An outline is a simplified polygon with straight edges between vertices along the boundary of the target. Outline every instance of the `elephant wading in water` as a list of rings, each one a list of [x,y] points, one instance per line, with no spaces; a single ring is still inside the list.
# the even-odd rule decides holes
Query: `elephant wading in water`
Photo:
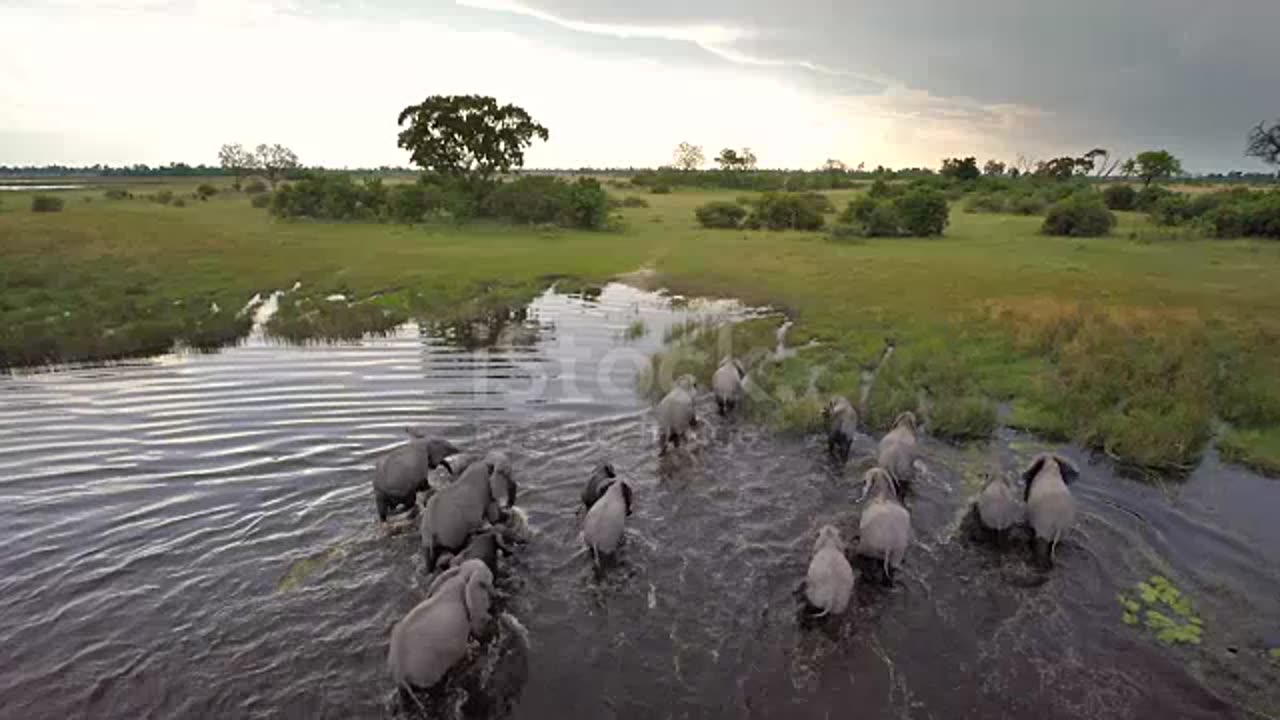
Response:
[[[883,561],[883,576],[886,581],[891,581],[893,568],[901,564],[911,537],[910,514],[902,504],[893,477],[882,468],[873,468],[864,475],[865,488],[861,499],[871,498],[861,515],[858,554]]]
[[[845,555],[845,544],[838,530],[830,525],[824,525],[819,531],[806,579],[805,596],[810,606],[821,611],[821,615],[842,614],[847,608],[854,585],[853,571]]]
[[[595,564],[599,568],[601,556],[612,556],[620,544],[625,528],[625,518],[632,513],[632,490],[624,480],[614,480],[609,483],[587,513],[584,525],[584,539],[591,550]]]
[[[677,378],[675,387],[662,399],[656,410],[659,435],[659,455],[665,455],[669,442],[678,448],[686,433],[698,424],[695,412],[695,399],[696,381],[692,376],[687,374]]]
[[[483,460],[472,463],[455,482],[432,495],[420,519],[421,542],[427,569],[434,568],[438,550],[457,551],[463,547],[472,533],[481,528],[485,522],[498,523],[502,518],[502,503],[505,499],[507,509],[514,507],[517,491],[509,459],[502,452],[490,452]]]
[[[910,484],[915,480],[915,468],[914,463],[918,455],[917,442],[917,419],[913,412],[908,411],[902,413],[896,418],[892,430],[881,439],[878,449],[878,466],[887,471],[893,480],[899,493],[910,490]]]
[[[1079,472],[1075,465],[1068,460],[1056,454],[1040,454],[1035,457],[1022,476],[1026,484],[1024,492],[1028,520],[1036,536],[1036,554],[1040,557],[1042,564],[1051,565],[1057,545],[1062,535],[1073,526],[1075,514],[1075,501],[1068,487],[1078,476]],[[1041,550],[1048,544],[1047,557]]]
[[[410,437],[408,444],[392,450],[377,462],[372,483],[379,520],[385,521],[389,515],[406,506],[413,515],[417,513],[417,494],[429,489],[428,472],[439,466],[445,467],[452,474],[453,470],[446,458],[459,452],[457,448],[445,440],[427,436],[420,430],[413,428],[405,428]]]
[[[831,456],[842,464],[848,461],[854,437],[857,431],[858,416],[848,399],[842,396],[837,396],[830,399],[823,409],[823,418],[826,423],[828,432],[828,451]]]
[[[730,356],[725,356],[712,377],[712,388],[720,415],[724,416],[733,411],[740,403],[744,394],[744,387],[743,383],[746,373],[740,362]]]
[[[400,688],[407,690],[431,688],[456,664],[466,655],[469,637],[482,633],[488,624],[494,576],[481,560],[469,560],[439,575],[430,585],[427,598],[413,609],[394,626],[391,633],[388,666],[393,679]]]
[[[984,527],[996,533],[1003,540],[1005,531],[1024,520],[1025,507],[1012,484],[1007,478],[998,476],[991,479],[985,486],[978,498],[976,506],[979,519]]]

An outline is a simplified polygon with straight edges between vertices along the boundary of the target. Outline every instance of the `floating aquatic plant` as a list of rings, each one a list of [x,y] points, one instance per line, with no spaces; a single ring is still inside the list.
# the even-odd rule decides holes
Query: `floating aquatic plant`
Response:
[[[1198,645],[1202,642],[1203,621],[1195,612],[1187,596],[1163,576],[1153,575],[1148,581],[1138,582],[1132,595],[1118,594],[1118,598],[1123,610],[1122,621],[1128,625],[1137,625],[1140,621],[1161,642],[1169,645],[1184,644]]]

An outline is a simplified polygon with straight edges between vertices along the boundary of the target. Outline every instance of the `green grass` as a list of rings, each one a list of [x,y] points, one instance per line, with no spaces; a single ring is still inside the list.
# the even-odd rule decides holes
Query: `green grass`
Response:
[[[1122,621],[1127,625],[1136,626],[1139,622],[1161,642],[1168,645],[1186,644],[1201,645],[1203,633],[1203,622],[1192,606],[1189,599],[1165,577],[1154,574],[1149,580],[1137,583],[1132,595],[1119,594],[1117,598],[1122,608]]]
[[[637,319],[630,322],[623,332],[623,339],[629,341],[633,341],[644,337],[648,332],[648,327],[643,319]]]
[[[1123,212],[1112,236],[1090,239],[1049,238],[1039,234],[1040,217],[953,212],[944,238],[875,239],[855,244],[830,242],[823,232],[708,231],[695,225],[693,208],[710,200],[732,200],[741,192],[687,191],[645,196],[650,208],[620,208],[621,231],[597,233],[478,224],[415,226],[274,221],[241,193],[224,191],[205,202],[191,197],[201,178],[184,183],[138,185],[131,200],[105,200],[100,188],[71,194],[62,213],[33,214],[23,193],[7,194],[0,216],[0,365],[108,358],[163,351],[175,341],[210,348],[245,335],[249,321],[235,312],[256,292],[291,288],[269,330],[287,338],[346,337],[390,327],[404,319],[482,316],[525,301],[556,278],[596,283],[646,265],[676,292],[731,297],[784,310],[796,321],[789,344],[819,343],[760,375],[774,398],[784,398],[783,425],[802,424],[811,404],[834,392],[858,399],[863,369],[877,362],[888,338],[897,345],[865,408],[868,426],[883,429],[899,409],[917,409],[932,434],[957,439],[986,437],[996,424],[996,406],[1008,403],[1009,423],[1054,438],[1074,439],[1138,466],[1176,474],[1196,462],[1220,417],[1230,428],[1221,440],[1224,457],[1268,470],[1280,468],[1280,293],[1280,243],[1249,240],[1216,241],[1154,228],[1140,215]],[[680,359],[706,381],[719,356],[711,351],[704,360]],[[185,209],[143,200],[166,189],[187,200]],[[775,322],[759,330],[760,348],[771,347]],[[839,208],[855,193],[829,192]],[[344,294],[350,302],[326,302],[331,293]]]

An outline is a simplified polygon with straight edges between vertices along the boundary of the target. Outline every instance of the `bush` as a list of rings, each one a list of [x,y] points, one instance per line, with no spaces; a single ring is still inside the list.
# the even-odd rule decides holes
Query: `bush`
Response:
[[[648,201],[639,196],[630,195],[624,197],[619,201],[619,205],[624,208],[646,208],[650,207]]]
[[[1138,192],[1131,186],[1127,184],[1112,184],[1103,189],[1102,193],[1104,202],[1109,209],[1115,211],[1126,211],[1134,209],[1137,200]]]
[[[261,179],[253,179],[244,186],[244,192],[251,195],[260,194],[267,191],[267,186]]]
[[[921,187],[910,191],[894,200],[894,209],[900,229],[905,234],[918,237],[925,237],[942,234],[949,221],[949,208],[945,197],[940,191]]]
[[[172,206],[181,208],[186,206],[186,200],[180,197],[172,200]]]
[[[883,201],[874,204],[869,210],[863,229],[865,235],[869,237],[893,237],[899,234],[898,217],[891,202]]]
[[[202,200],[206,200],[218,193],[218,189],[212,185],[207,183],[203,183],[198,186],[196,190],[196,196]]]
[[[964,211],[970,213],[1001,213],[1006,211],[1006,201],[1003,195],[996,193],[988,193],[986,194],[972,195],[966,201],[963,207]]]
[[[1107,234],[1116,222],[1116,217],[1106,206],[1099,195],[1092,193],[1079,193],[1056,203],[1048,209],[1042,229],[1043,234],[1061,236],[1084,237],[1101,236]]]
[[[1245,212],[1238,205],[1223,205],[1205,214],[1201,220],[1206,233],[1216,238],[1237,238],[1245,233]]]
[[[897,194],[897,189],[882,179],[878,178],[872,183],[866,195],[872,198],[884,198],[891,197]]]
[[[1021,215],[1037,215],[1043,213],[1049,204],[1041,197],[1037,195],[1028,193],[1029,194],[1022,194],[1012,197],[1009,203],[1009,212]]]
[[[604,229],[608,220],[609,197],[601,184],[593,178],[581,177],[568,185],[566,203],[557,221],[563,226],[583,229]]]
[[[126,190],[122,188],[110,188],[104,192],[104,198],[111,200],[123,200],[131,197],[131,194]]]
[[[651,194],[671,194],[671,187],[667,185],[663,184],[655,185],[651,188]]]
[[[1146,212],[1153,210],[1160,201],[1175,194],[1171,191],[1161,186],[1154,185],[1144,188],[1137,192],[1133,206],[1134,210]]]
[[[169,190],[164,190],[150,196],[151,200],[163,205],[169,205],[173,200],[173,192]]]
[[[748,214],[746,209],[735,203],[723,201],[715,201],[704,204],[695,209],[695,216],[700,225],[706,228],[725,229],[734,229],[739,227]]]
[[[1171,226],[1181,224],[1185,221],[1193,218],[1192,204],[1186,195],[1178,194],[1171,194],[1160,199],[1150,211],[1150,215],[1153,221],[1160,225]]]
[[[1242,234],[1250,236],[1263,237],[1274,239],[1280,239],[1280,191],[1273,191],[1241,205],[1242,219],[1243,223]]]
[[[832,226],[830,232],[830,236],[831,240],[839,242],[850,242],[858,240],[862,238],[862,226],[858,224],[839,222]]]
[[[64,202],[62,198],[48,195],[36,195],[32,198],[31,207],[32,212],[59,212],[63,210]]]
[[[775,230],[817,230],[822,228],[824,223],[823,214],[818,211],[813,200],[800,193],[776,192],[767,192],[760,199],[747,221],[747,227]]]
[[[811,191],[800,193],[800,197],[811,205],[815,211],[823,214],[835,212],[835,207],[830,198],[823,193]]]
[[[251,206],[260,209],[269,207],[272,203],[272,195],[267,193],[260,193],[252,196],[251,201]]]
[[[851,200],[837,221],[843,224],[866,225],[877,205],[877,200],[869,195],[860,195]]]

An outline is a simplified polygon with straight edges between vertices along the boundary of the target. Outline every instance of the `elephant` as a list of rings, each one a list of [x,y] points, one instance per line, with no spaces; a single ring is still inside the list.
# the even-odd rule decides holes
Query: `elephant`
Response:
[[[411,610],[392,628],[388,658],[390,673],[397,686],[405,690],[432,688],[456,663],[466,656],[468,640],[473,635],[478,635],[486,628],[493,591],[493,575],[483,561],[472,559],[444,572],[431,583],[426,599]]]
[[[823,418],[826,422],[828,433],[828,441],[827,446],[829,454],[842,464],[847,463],[851,450],[852,443],[857,430],[858,416],[856,411],[847,399],[841,395],[831,398],[823,409]]]
[[[616,471],[611,463],[605,462],[595,468],[582,491],[581,500],[584,507],[589,510],[594,503],[603,495],[609,482],[616,477]]]
[[[513,478],[510,462],[503,452],[490,452],[482,460],[471,464],[454,483],[440,490],[430,497],[420,519],[421,542],[427,569],[434,567],[436,549],[455,551],[463,547],[471,533],[482,527],[484,522],[497,523],[502,519],[502,502],[505,498],[508,509],[514,505],[518,488]]]
[[[846,545],[838,529],[830,525],[825,525],[820,528],[814,547],[814,553],[808,568],[805,589],[806,599],[811,606],[822,611],[819,616],[830,614],[842,614],[847,608],[854,585],[853,571],[844,553]]]
[[[453,480],[458,479],[467,468],[479,458],[476,454],[470,453],[460,453],[455,455],[450,456],[448,467]]]
[[[683,436],[691,427],[696,427],[698,422],[695,411],[695,398],[696,382],[691,375],[683,375],[676,380],[676,385],[662,400],[656,409],[659,433],[659,456],[666,453],[668,443],[674,444],[678,448]]]
[[[917,457],[917,420],[915,414],[909,410],[898,415],[890,432],[885,435],[879,443],[877,465],[888,472],[895,484],[898,492],[908,488],[915,476],[914,462]]]
[[[983,526],[998,533],[1002,533],[1011,527],[1023,521],[1025,514],[1025,506],[1017,494],[1015,489],[1007,478],[998,476],[989,480],[979,496],[976,504],[978,516]]]
[[[1068,460],[1056,454],[1043,453],[1036,456],[1022,475],[1025,484],[1024,498],[1028,520],[1035,533],[1037,545],[1049,544],[1048,561],[1052,563],[1057,544],[1061,537],[1074,523],[1075,503],[1068,486],[1078,478],[1079,472],[1076,466]]]
[[[625,526],[625,518],[632,513],[632,491],[628,483],[622,480],[614,480],[605,487],[602,495],[591,507],[587,514],[584,525],[584,539],[591,550],[596,566],[600,567],[600,555],[612,555],[620,544]]]
[[[498,563],[499,551],[510,554],[510,549],[503,540],[498,529],[494,527],[488,527],[471,534],[468,539],[464,548],[455,555],[443,551],[436,560],[436,570],[452,567],[457,567],[468,560],[477,559],[485,563],[492,573],[496,575],[498,571]]]
[[[410,437],[409,444],[395,448],[377,462],[372,483],[379,520],[385,521],[389,515],[401,507],[407,506],[413,515],[417,514],[417,493],[429,489],[428,472],[441,465],[453,473],[453,469],[446,458],[459,452],[457,448],[446,440],[427,436],[417,429],[405,428]]]
[[[746,374],[741,363],[731,356],[725,356],[712,377],[711,383],[720,415],[725,416],[736,408],[741,401],[744,393],[743,381]]]
[[[901,564],[912,535],[910,514],[900,501],[896,484],[889,472],[878,467],[867,471],[864,477],[864,490],[859,502],[870,496],[870,502],[861,513],[858,554],[883,561],[883,572],[885,580],[892,580],[892,568]]]

